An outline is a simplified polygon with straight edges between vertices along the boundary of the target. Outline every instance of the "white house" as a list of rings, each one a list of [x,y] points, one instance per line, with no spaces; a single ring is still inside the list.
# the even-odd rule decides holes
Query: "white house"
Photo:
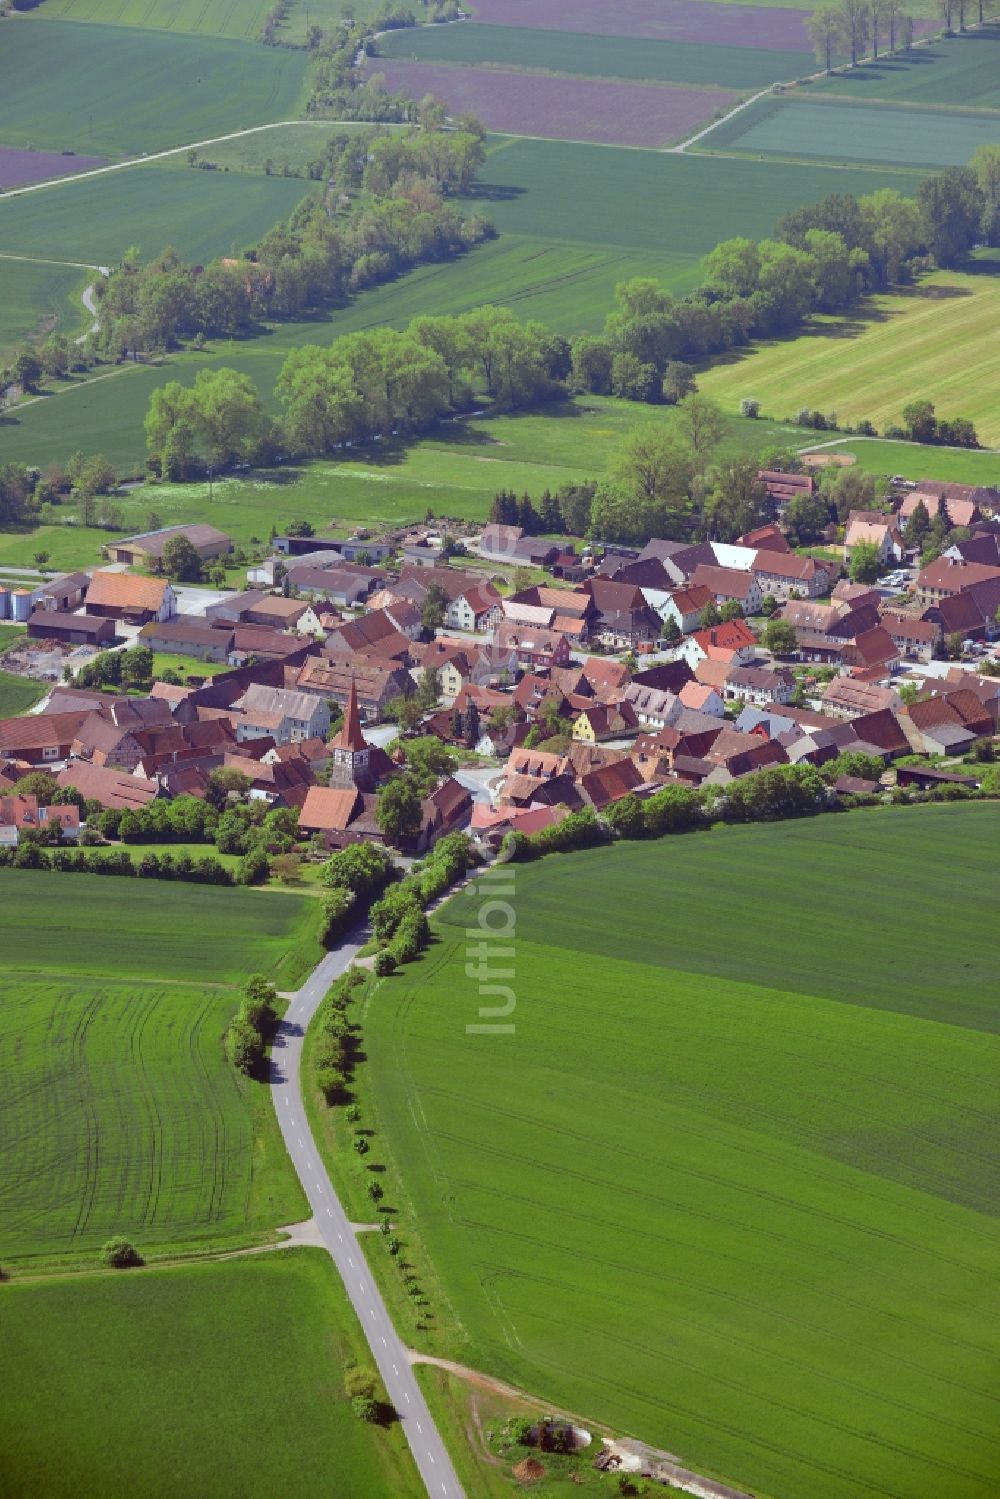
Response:
[[[813,558],[771,551],[759,551],[756,556],[753,572],[763,595],[783,601],[794,595],[803,598],[816,598],[828,592],[835,574],[839,569],[836,565]]]
[[[240,716],[236,720],[237,742],[272,736],[278,745],[317,738],[326,739],[330,728],[330,713],[325,699],[308,692],[252,684],[233,707]]]
[[[445,613],[445,626],[472,632],[490,632],[505,616],[501,596],[492,584],[485,582],[468,588],[452,600]]]

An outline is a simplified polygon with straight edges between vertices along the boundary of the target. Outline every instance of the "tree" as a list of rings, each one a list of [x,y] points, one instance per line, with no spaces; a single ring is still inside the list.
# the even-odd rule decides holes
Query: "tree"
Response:
[[[440,674],[432,665],[422,669],[417,686],[417,695],[423,709],[428,712],[435,707],[439,699],[441,691]]]
[[[703,630],[711,628],[721,623],[721,614],[716,601],[711,601],[702,608],[699,617],[699,628]]]
[[[252,782],[249,776],[231,767],[218,767],[211,772],[208,779],[205,795],[206,802],[218,811],[222,811],[231,796],[241,799],[245,798],[251,788]]]
[[[937,434],[937,423],[934,406],[930,401],[921,400],[909,403],[902,411],[903,420],[911,440],[920,443],[933,443]]]
[[[135,1245],[123,1237],[115,1236],[105,1242],[101,1250],[101,1259],[104,1264],[117,1269],[135,1267],[143,1265],[144,1261]]]
[[[200,557],[194,545],[186,535],[178,534],[168,539],[163,549],[162,558],[162,568],[167,577],[176,582],[199,582],[202,576],[202,566]]]
[[[758,460],[751,458],[739,458],[726,461],[720,468],[716,486],[705,505],[705,514],[710,536],[724,542],[733,542],[739,536],[754,528],[766,516],[768,497],[766,485],[758,476]]]
[[[881,569],[878,546],[872,542],[859,542],[852,548],[849,573],[851,581],[859,583],[874,583],[879,576]]]
[[[869,0],[869,10],[873,60],[877,60],[879,55],[879,45],[881,29],[886,17],[887,0]]]
[[[930,528],[930,518],[924,501],[920,499],[914,508],[903,530],[903,538],[905,545],[909,548],[921,548],[925,537]]]
[[[725,601],[720,608],[720,621],[724,623],[743,618],[743,609],[738,600],[731,599]]]
[[[661,393],[664,401],[668,404],[674,405],[687,396],[696,392],[695,371],[691,365],[680,361],[669,361],[664,369],[661,384]]]
[[[378,792],[376,808],[376,818],[379,828],[391,842],[398,844],[414,839],[420,831],[422,819],[421,801],[408,777],[396,777],[383,783]]]
[[[845,38],[845,27],[843,13],[836,6],[829,4],[818,8],[806,23],[807,31],[817,60],[828,74],[832,72],[833,58],[843,45]]]
[[[154,660],[154,651],[149,647],[137,644],[121,653],[121,679],[123,685],[137,688],[148,687],[152,680]]]
[[[703,465],[724,434],[725,422],[721,408],[707,396],[693,393],[684,397],[678,404],[678,429],[691,450],[698,464]]]
[[[404,732],[409,733],[416,729],[422,720],[424,711],[416,691],[397,695],[390,700],[386,713]]]
[[[976,172],[970,167],[952,166],[921,181],[918,187],[916,197],[924,221],[928,246],[940,266],[948,267],[959,263],[978,240],[982,227],[983,200]]]
[[[671,614],[666,617],[663,623],[662,632],[662,638],[670,645],[674,645],[683,638],[683,633],[675,616]]]
[[[856,65],[869,37],[870,16],[868,0],[840,0],[840,12],[844,34],[850,49],[852,66]]]
[[[826,502],[820,494],[802,494],[795,497],[786,508],[783,520],[784,525],[796,545],[803,546],[820,539],[830,519],[830,513]]]
[[[22,347],[16,351],[11,365],[10,374],[14,383],[20,385],[25,392],[31,393],[36,391],[43,372],[42,363],[32,348]]]
[[[797,651],[797,638],[795,628],[789,621],[779,618],[770,618],[764,628],[762,642],[766,649],[776,656],[790,656]]]
[[[440,584],[435,582],[431,584],[421,606],[421,620],[423,628],[429,635],[433,635],[443,624],[450,601],[449,595]]]
[[[975,175],[982,201],[981,220],[981,232],[986,243],[991,246],[1000,245],[1000,144],[985,144],[977,148],[970,160],[969,165]]]

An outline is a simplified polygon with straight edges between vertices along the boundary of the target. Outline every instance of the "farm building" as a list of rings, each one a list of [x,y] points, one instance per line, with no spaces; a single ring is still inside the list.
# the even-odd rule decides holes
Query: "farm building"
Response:
[[[226,661],[233,639],[233,631],[202,621],[179,616],[163,621],[153,621],[143,626],[138,635],[138,642],[156,651],[183,654],[203,661],[218,662]]]
[[[149,578],[130,573],[99,570],[93,574],[88,595],[88,613],[104,617],[139,624],[170,619],[177,613],[176,597],[170,583],[163,579]]]
[[[27,623],[29,638],[59,641],[65,644],[105,646],[114,641],[116,632],[114,619],[88,614],[73,614],[51,609],[39,609],[32,613]]]
[[[165,547],[174,538],[182,536],[189,541],[202,561],[212,560],[233,551],[232,539],[221,531],[207,524],[192,524],[172,526],[134,535],[106,544],[105,550],[110,560],[134,566],[158,567],[161,563]]]

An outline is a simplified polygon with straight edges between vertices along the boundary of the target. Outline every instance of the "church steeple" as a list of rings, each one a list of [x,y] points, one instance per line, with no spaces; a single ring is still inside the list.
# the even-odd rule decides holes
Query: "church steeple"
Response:
[[[363,735],[357,699],[355,679],[352,677],[342,725],[330,745],[333,761],[333,779],[350,781],[357,784],[358,780],[366,777],[369,765],[370,749]]]

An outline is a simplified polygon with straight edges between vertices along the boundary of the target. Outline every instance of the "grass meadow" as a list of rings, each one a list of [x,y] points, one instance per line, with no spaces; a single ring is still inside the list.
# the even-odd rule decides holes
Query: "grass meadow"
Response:
[[[0,718],[11,717],[25,713],[44,696],[47,689],[43,684],[0,669]]]
[[[441,517],[485,521],[495,492],[502,487],[539,497],[543,490],[602,476],[613,463],[624,437],[635,427],[674,421],[669,410],[588,396],[561,403],[547,411],[479,419],[448,425],[409,448],[378,444],[335,461],[320,460],[294,469],[270,471],[251,479],[230,479],[209,484],[151,485],[115,498],[127,530],[142,528],[153,510],[165,525],[207,520],[243,543],[266,540],[273,524],[280,529],[295,519],[308,519],[319,532],[348,534],[357,524],[392,525],[423,518],[428,508]],[[110,536],[106,529],[78,527],[72,507],[66,506],[64,524],[0,532],[0,566],[26,565],[40,547],[50,552],[50,566],[65,569],[96,564]],[[774,446],[803,445],[812,434],[786,423],[752,422],[733,416],[720,451],[733,454]],[[190,663],[193,671],[213,670],[200,663]]]
[[[903,103],[867,103],[826,94],[762,98],[736,117],[721,124],[699,143],[698,152],[733,151],[766,159],[799,161],[805,158],[846,166],[869,163],[898,168],[935,169],[950,165],[965,165],[979,145],[996,143],[1000,135],[1000,119],[986,111],[915,108]]]
[[[299,112],[308,55],[288,48],[265,48],[255,43],[170,33],[157,36],[152,46],[148,32],[111,26],[94,27],[33,19],[6,26],[0,58],[0,141],[11,146],[56,150],[72,149],[90,156],[124,156],[165,149],[267,122],[292,118]]]
[[[903,409],[916,393],[933,401],[940,417],[966,416],[975,422],[981,443],[1000,445],[1000,363],[996,356],[996,330],[1000,322],[1000,277],[984,268],[980,273],[938,272],[923,279],[917,286],[872,298],[846,316],[815,317],[799,337],[753,345],[722,357],[699,376],[699,387],[729,411],[738,411],[740,398],[749,395],[760,400],[762,411],[773,417],[788,417],[803,406],[836,412],[845,425],[867,418],[879,428],[901,422]]]
[[[880,439],[864,440],[846,438],[835,442],[823,452],[850,454],[863,470],[881,475],[898,474],[915,481],[929,479],[962,484],[1000,487],[1000,454],[931,447],[905,442],[894,442]]]
[[[514,869],[514,961],[514,1034],[468,1034],[484,1002],[466,971],[468,932],[479,916],[474,888],[449,901],[435,921],[438,940],[420,964],[381,984],[366,1007],[364,1030],[376,1148],[402,1185],[404,1234],[412,1223],[443,1288],[431,1300],[449,1328],[435,1348],[513,1382],[550,1403],[666,1447],[697,1468],[774,1499],[862,1497],[985,1499],[994,1492],[997,1450],[993,1376],[998,1337],[982,1313],[1000,1250],[992,1177],[997,1145],[997,942],[983,916],[1000,895],[995,851],[1000,809],[987,805],[867,812],[801,823],[733,829],[565,856]]]
[[[359,1327],[325,1251],[297,1249],[216,1263],[5,1286],[0,1353],[11,1387],[0,1414],[0,1484],[7,1499],[76,1499],[100,1493],[110,1499],[174,1499],[179,1492],[228,1499],[307,1499],[320,1492],[346,1499],[415,1499],[422,1491],[399,1424],[384,1429],[357,1420],[344,1389],[344,1370],[353,1363],[371,1364]]]
[[[102,877],[0,870],[4,923],[4,968],[0,984],[0,1044],[11,1074],[0,1105],[0,1130],[9,1147],[0,1176],[0,1263],[92,1262],[104,1240],[118,1232],[134,1239],[146,1254],[193,1252],[255,1240],[304,1215],[305,1202],[284,1149],[266,1088],[240,1077],[225,1059],[221,1038],[239,998],[236,986],[250,971],[269,972],[280,986],[297,983],[320,952],[311,935],[315,907],[293,896],[150,882],[123,883]]]
[[[712,85],[749,91],[811,71],[814,64],[811,54],[746,47],[607,36],[471,23],[457,26],[425,26],[398,30],[378,39],[379,56],[497,67],[513,67],[560,74],[621,80]]]
[[[900,100],[934,106],[951,105],[1000,109],[1000,26],[995,25],[971,32],[937,39],[929,45],[873,62],[810,86],[818,91],[852,98]]]

